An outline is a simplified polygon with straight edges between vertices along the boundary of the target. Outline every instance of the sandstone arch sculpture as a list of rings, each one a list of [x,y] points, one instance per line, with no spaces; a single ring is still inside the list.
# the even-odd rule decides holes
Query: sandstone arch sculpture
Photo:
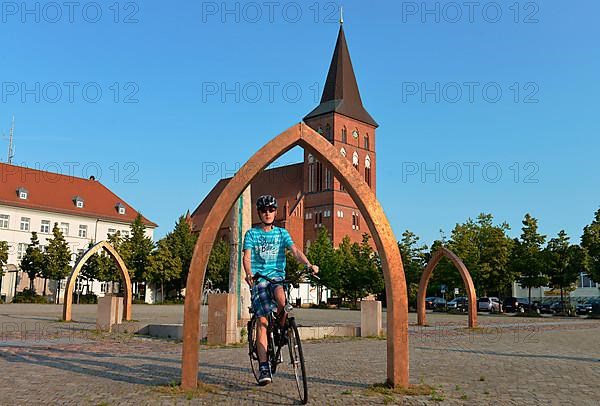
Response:
[[[418,325],[422,326],[426,324],[426,308],[425,304],[426,294],[426,290],[433,271],[443,256],[449,258],[458,270],[464,282],[469,301],[468,308],[468,322],[469,328],[473,328],[477,327],[477,308],[476,293],[472,279],[468,270],[460,258],[447,248],[442,247],[435,253],[428,263],[423,273],[420,281],[417,299],[417,307]]]
[[[395,386],[407,387],[409,371],[408,330],[408,308],[406,284],[402,262],[397,242],[387,219],[374,193],[349,161],[338,152],[329,141],[302,122],[291,127],[273,139],[252,156],[230,181],[217,199],[206,219],[195,247],[187,282],[184,309],[184,331],[182,355],[182,375],[181,386],[185,389],[197,388],[199,363],[200,297],[209,256],[220,226],[236,200],[256,175],[283,154],[296,146],[302,147],[331,168],[335,176],[345,184],[346,190],[354,200],[364,217],[381,257],[387,295],[387,378],[389,383]]]
[[[72,305],[72,297],[77,277],[85,264],[91,256],[103,249],[112,257],[120,271],[124,287],[123,319],[128,321],[131,320],[132,298],[132,287],[129,273],[123,260],[116,250],[106,241],[101,241],[88,250],[76,263],[66,285],[63,309],[63,321],[71,321]]]

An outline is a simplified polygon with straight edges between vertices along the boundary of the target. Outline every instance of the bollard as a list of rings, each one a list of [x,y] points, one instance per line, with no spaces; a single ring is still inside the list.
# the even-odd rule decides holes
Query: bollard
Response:
[[[382,308],[381,301],[368,300],[364,300],[360,302],[361,304],[361,337],[378,336],[382,333]]]

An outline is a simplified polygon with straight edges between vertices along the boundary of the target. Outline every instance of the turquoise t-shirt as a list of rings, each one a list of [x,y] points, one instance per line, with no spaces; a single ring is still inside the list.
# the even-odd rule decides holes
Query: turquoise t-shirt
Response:
[[[243,245],[243,250],[251,250],[251,269],[253,274],[259,273],[270,278],[285,278],[286,257],[285,253],[285,249],[294,245],[290,235],[286,229],[274,226],[271,231],[266,232],[260,227],[252,228],[246,232]]]

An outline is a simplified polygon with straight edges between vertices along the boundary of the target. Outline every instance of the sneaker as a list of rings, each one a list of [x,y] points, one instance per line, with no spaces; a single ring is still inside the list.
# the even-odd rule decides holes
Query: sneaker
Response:
[[[267,365],[266,367],[261,367],[260,369],[259,380],[259,385],[263,386],[268,384],[272,382],[272,379],[270,369]]]

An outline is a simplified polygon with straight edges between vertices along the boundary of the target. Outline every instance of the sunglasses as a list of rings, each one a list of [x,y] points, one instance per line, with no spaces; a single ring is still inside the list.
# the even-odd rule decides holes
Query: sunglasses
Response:
[[[259,211],[264,214],[267,213],[272,213],[276,211],[276,209],[271,207],[270,208],[266,208]]]

